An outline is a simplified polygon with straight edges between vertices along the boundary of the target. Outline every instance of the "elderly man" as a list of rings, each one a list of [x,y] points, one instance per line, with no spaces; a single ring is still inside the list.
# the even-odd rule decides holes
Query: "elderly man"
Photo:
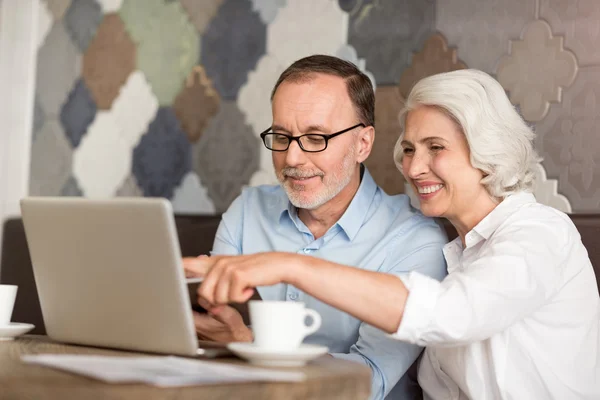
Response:
[[[409,199],[406,195],[389,196],[378,186],[362,163],[370,154],[375,136],[374,121],[374,93],[369,78],[350,63],[334,57],[315,55],[298,60],[282,73],[271,94],[273,124],[260,135],[265,145],[272,152],[273,162],[280,185],[246,188],[223,216],[214,243],[212,255],[236,255],[275,251],[305,254],[366,270],[395,274],[417,271],[442,280],[446,272],[442,248],[447,241],[444,231],[434,222],[410,207]],[[264,300],[300,301],[320,313],[323,322],[319,330],[307,338],[305,342],[329,346],[331,356],[365,364],[372,369],[372,398],[413,398],[419,387],[411,386],[405,374],[421,352],[421,347],[392,340],[383,332],[327,305],[285,283],[257,288]],[[210,305],[200,300],[209,310],[209,314],[195,314],[196,329],[201,338],[223,342],[252,340],[252,333],[232,307],[220,307],[211,313]],[[194,273],[195,259],[187,259],[184,264],[189,275]]]

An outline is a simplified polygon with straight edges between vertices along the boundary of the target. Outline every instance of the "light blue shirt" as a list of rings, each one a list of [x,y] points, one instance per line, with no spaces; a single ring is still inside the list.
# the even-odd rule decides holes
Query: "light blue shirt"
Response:
[[[316,239],[298,216],[296,208],[290,203],[284,190],[279,186],[261,186],[245,188],[223,216],[215,238],[212,254],[249,254],[261,252],[278,251],[306,254],[365,270],[396,274],[417,271],[440,280],[447,274],[442,249],[447,239],[444,231],[434,220],[427,218],[410,206],[409,198],[405,195],[390,196],[378,187],[365,167],[359,189],[342,217],[321,238]],[[333,357],[364,363],[372,369],[372,399],[395,398],[414,398],[415,389],[406,377],[400,380],[422,351],[421,347],[395,340],[382,331],[324,303],[288,284],[279,284],[257,289],[264,300],[283,300],[304,302],[308,308],[316,310],[322,316],[322,324],[318,331],[305,339],[305,343],[310,343],[328,346]],[[395,390],[389,393],[397,383]]]

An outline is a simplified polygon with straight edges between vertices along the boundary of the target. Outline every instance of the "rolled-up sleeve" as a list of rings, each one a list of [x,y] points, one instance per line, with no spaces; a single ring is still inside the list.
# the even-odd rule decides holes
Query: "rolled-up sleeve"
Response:
[[[464,256],[460,265],[451,268],[451,272],[441,283],[417,272],[412,272],[406,276],[399,275],[409,292],[403,316],[397,332],[393,336],[404,341],[421,345],[455,346],[485,339],[504,330],[545,303],[558,290],[557,285],[562,261],[569,252],[564,247],[565,240],[559,234],[543,225],[530,225],[525,222],[512,224],[510,228],[493,235],[473,254]]]

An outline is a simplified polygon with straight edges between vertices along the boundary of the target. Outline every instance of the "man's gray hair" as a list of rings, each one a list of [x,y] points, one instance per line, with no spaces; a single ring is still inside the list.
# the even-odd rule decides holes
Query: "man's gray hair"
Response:
[[[466,69],[433,75],[420,80],[412,89],[400,114],[401,133],[394,149],[394,159],[400,171],[403,154],[400,143],[403,139],[407,112],[422,106],[436,107],[454,120],[465,135],[470,151],[470,159],[472,166],[482,171],[485,175],[481,182],[493,197],[501,199],[510,194],[521,191],[531,191],[535,182],[534,165],[541,160],[532,145],[535,134],[519,114],[508,98],[502,86],[491,76],[481,71],[470,69]]]

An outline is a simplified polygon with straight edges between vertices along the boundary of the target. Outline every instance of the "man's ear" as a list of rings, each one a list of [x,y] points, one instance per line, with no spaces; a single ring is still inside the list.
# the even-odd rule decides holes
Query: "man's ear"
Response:
[[[367,159],[371,152],[373,145],[375,137],[375,130],[373,126],[368,127],[364,128],[359,132],[357,137],[358,143],[357,162],[360,163]]]

